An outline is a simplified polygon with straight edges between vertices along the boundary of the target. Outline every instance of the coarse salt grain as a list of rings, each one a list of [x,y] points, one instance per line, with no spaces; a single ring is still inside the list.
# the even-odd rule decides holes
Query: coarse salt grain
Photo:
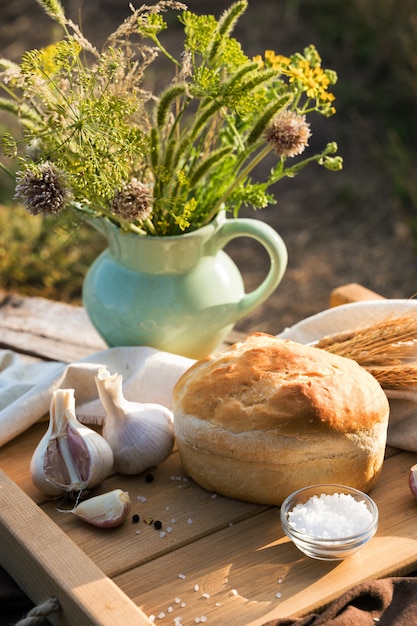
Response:
[[[364,531],[372,523],[372,515],[368,509],[364,500],[358,501],[349,494],[336,493],[331,495],[323,494],[311,497],[305,504],[297,504],[288,514],[289,525],[294,529],[307,535],[325,539],[338,539],[356,534]]]

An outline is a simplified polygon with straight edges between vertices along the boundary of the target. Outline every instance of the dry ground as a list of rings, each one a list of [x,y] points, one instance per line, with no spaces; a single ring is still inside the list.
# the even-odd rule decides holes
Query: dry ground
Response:
[[[315,165],[301,173],[296,179],[283,181],[276,187],[277,205],[248,216],[264,220],[280,233],[287,245],[289,257],[288,268],[281,284],[267,302],[254,313],[237,325],[242,331],[261,330],[274,333],[295,322],[326,307],[331,290],[341,284],[357,282],[390,298],[412,296],[417,290],[417,255],[406,220],[400,209],[381,159],[382,132],[352,104],[349,109],[341,110],[333,118],[312,124],[312,147],[319,149],[329,140],[336,140],[344,160],[344,170],[340,173],[330,173]],[[288,55],[311,43],[315,43],[320,51],[319,36],[298,18],[297,4],[289,1],[252,0],[237,34],[248,54],[254,54],[270,48]],[[17,59],[27,46],[42,46],[50,33],[51,24],[37,8],[35,0],[3,0],[0,10],[0,54]],[[78,7],[82,6],[84,31],[98,43],[126,14],[128,2],[117,0],[66,1],[73,18],[77,19]],[[242,269],[248,289],[255,287],[266,273],[265,254],[256,246],[242,240],[229,246],[229,250]],[[349,73],[342,53],[325,59],[323,64],[337,70],[339,77],[338,89],[343,90],[344,77]],[[190,9],[202,11],[208,10],[217,14],[230,3],[218,0],[189,0]]]

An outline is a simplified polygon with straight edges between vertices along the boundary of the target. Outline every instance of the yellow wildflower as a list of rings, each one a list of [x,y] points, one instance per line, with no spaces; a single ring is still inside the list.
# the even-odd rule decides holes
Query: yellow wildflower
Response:
[[[45,74],[54,74],[58,71],[60,67],[56,61],[56,56],[58,48],[58,44],[52,44],[48,46],[41,49],[40,53],[40,65]]]

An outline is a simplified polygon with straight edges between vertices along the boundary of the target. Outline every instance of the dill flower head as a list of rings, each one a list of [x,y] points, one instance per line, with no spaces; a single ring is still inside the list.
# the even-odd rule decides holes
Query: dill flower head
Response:
[[[38,165],[34,165],[22,172],[18,172],[16,176],[17,181],[14,199],[20,201],[27,211],[33,215],[40,214],[46,216],[58,215],[64,208],[71,197],[71,193],[67,186],[65,174],[53,164],[49,162],[45,162]]]
[[[311,135],[310,128],[305,116],[292,111],[284,110],[279,113],[266,128],[264,134],[264,138],[273,148],[276,154],[280,157],[293,157],[302,153],[308,144],[308,140]]]
[[[131,222],[137,221],[142,222],[148,218],[152,211],[152,196],[147,186],[135,178],[132,178],[131,181],[115,193],[112,204],[112,211],[118,216],[124,220]]]

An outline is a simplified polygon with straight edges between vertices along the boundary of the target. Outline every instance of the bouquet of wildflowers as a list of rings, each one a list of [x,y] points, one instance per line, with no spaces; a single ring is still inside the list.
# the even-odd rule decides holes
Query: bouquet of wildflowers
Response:
[[[307,117],[313,113],[330,116],[335,112],[330,86],[338,80],[334,71],[322,68],[320,55],[312,45],[288,58],[271,51],[249,59],[231,32],[247,7],[247,0],[238,0],[219,17],[193,14],[180,1],[162,0],[151,6],[131,7],[131,14],[108,38],[100,51],[89,42],[78,25],[67,19],[59,0],[36,0],[62,29],[63,39],[42,49],[26,51],[19,65],[0,58],[0,84],[4,92],[0,107],[18,117],[22,134],[2,136],[4,154],[18,158],[15,198],[32,214],[67,216],[73,220],[106,218],[124,230],[146,235],[169,236],[195,230],[210,222],[223,207],[237,217],[242,205],[260,209],[276,201],[269,188],[283,177],[293,176],[312,161],[334,171],[342,168],[335,142],[328,143],[320,154],[301,158],[312,132]],[[167,12],[175,12],[183,29],[183,50],[176,58],[163,43]],[[171,69],[165,89],[155,94],[151,79],[160,58],[167,60]],[[253,180],[253,171],[271,152],[276,159],[262,180]]]

